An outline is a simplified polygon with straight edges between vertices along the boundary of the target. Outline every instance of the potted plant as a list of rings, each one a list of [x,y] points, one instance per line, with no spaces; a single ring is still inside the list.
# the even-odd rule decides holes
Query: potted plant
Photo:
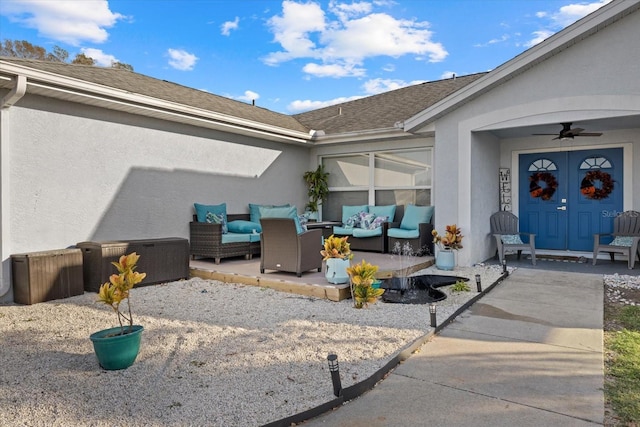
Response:
[[[324,240],[324,249],[320,251],[326,264],[326,271],[325,276],[330,283],[337,284],[347,283],[350,279],[346,269],[350,266],[350,261],[353,257],[348,240],[349,236],[339,237],[332,235]]]
[[[455,255],[453,251],[464,248],[461,243],[464,236],[461,233],[461,229],[456,224],[446,225],[445,233],[442,237],[435,229],[432,231],[433,243],[437,245],[440,250],[436,256],[436,268],[443,270],[453,270],[455,265]]]
[[[308,193],[309,201],[305,207],[311,214],[309,218],[318,219],[319,204],[326,200],[329,193],[328,179],[329,173],[324,171],[324,167],[321,163],[315,171],[308,171],[304,173],[303,178],[308,188]]]
[[[363,259],[361,263],[350,267],[347,270],[351,283],[351,292],[355,308],[361,308],[366,307],[371,303],[375,303],[384,292],[384,289],[372,286],[376,280],[375,276],[379,268],[377,265],[373,265],[367,262]]]
[[[129,297],[131,289],[146,277],[146,273],[141,273],[134,271],[140,256],[135,252],[128,255],[122,255],[117,262],[112,262],[119,273],[111,275],[108,282],[101,285],[98,296],[98,301],[110,306],[116,314],[119,323],[118,327],[107,329],[93,333],[90,338],[93,343],[95,353],[101,366],[105,369],[110,370],[124,369],[132,365],[138,355],[143,327],[139,325],[134,325]],[[125,300],[127,304],[127,314],[121,310],[121,305]]]

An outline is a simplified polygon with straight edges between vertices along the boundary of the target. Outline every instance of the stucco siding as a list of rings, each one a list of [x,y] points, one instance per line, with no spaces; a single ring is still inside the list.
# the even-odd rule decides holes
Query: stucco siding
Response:
[[[9,213],[10,235],[3,234],[3,261],[7,262],[9,254],[63,248],[88,240],[136,239],[172,236],[188,238],[188,224],[191,219],[194,202],[209,204],[227,203],[229,213],[248,213],[248,203],[293,203],[303,210],[307,191],[301,178],[309,163],[308,148],[268,142],[136,116],[27,95],[4,117],[6,130],[2,143],[9,145],[9,181],[10,207],[3,206],[4,214]]]

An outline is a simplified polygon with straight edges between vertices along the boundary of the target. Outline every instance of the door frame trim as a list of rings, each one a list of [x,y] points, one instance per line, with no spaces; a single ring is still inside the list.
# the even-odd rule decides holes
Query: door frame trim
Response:
[[[512,212],[519,217],[519,154],[527,154],[553,152],[586,151],[600,149],[623,148],[623,211],[632,209],[633,191],[633,143],[608,144],[602,144],[582,146],[560,147],[543,147],[528,149],[515,150],[511,152],[511,162],[512,190],[511,194],[512,198]]]

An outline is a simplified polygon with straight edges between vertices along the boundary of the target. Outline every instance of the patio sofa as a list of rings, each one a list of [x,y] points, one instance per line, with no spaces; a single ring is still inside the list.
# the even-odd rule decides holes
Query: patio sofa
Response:
[[[405,246],[409,244],[412,254],[419,256],[428,255],[434,255],[434,248],[432,232],[434,228],[434,206],[421,206],[410,204],[406,206],[402,220],[399,226],[390,227],[387,231],[388,239],[388,247],[393,252],[397,245],[401,251],[405,252]]]
[[[261,227],[259,222],[251,222],[251,214],[226,214],[226,203],[215,205],[205,205],[196,203],[194,205],[196,212],[190,225],[190,254],[193,260],[197,257],[206,258],[213,258],[216,264],[219,264],[222,258],[226,258],[243,256],[247,259],[251,259],[255,255],[260,253],[260,239]]]
[[[346,205],[342,207],[342,226],[333,226],[333,234],[340,237],[349,236],[350,246],[352,250],[364,251],[373,251],[383,253],[389,253],[387,230],[390,228],[399,226],[404,213],[404,206],[400,205],[388,205],[384,206],[364,205],[360,205],[352,206]]]

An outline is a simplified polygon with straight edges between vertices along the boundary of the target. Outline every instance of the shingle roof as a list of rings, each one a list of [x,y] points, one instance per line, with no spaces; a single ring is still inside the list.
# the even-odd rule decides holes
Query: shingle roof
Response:
[[[370,130],[393,128],[396,122],[403,121],[412,117],[421,111],[438,102],[452,93],[485,75],[487,73],[480,73],[414,85],[368,97],[299,114],[293,116],[309,129],[322,130],[328,135]]]
[[[184,86],[123,69],[72,64],[57,62],[33,60],[9,57],[0,57],[1,60],[43,71],[123,90],[136,94],[153,97],[160,99],[229,115],[235,117],[305,133],[309,130],[292,116],[274,112],[263,108]]]

